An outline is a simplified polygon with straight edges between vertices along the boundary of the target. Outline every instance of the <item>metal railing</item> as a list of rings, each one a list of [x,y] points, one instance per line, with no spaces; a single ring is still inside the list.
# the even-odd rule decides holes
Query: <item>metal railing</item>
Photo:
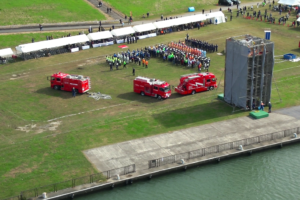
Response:
[[[29,190],[23,191],[20,192],[20,195],[4,199],[5,200],[25,200],[29,198],[36,197],[40,195],[44,192],[48,193],[55,192],[61,190],[73,188],[80,185],[90,184],[95,183],[99,183],[104,182],[106,178],[107,179],[111,178],[117,175],[124,175],[135,172],[136,169],[134,164],[120,168],[114,169],[107,171],[86,176],[76,178],[61,182],[56,183],[49,185],[34,188]]]
[[[294,133],[299,134],[300,134],[300,127],[296,127],[298,128],[294,128],[282,131],[267,134],[244,139],[231,142],[213,146],[195,150],[187,152],[159,158],[154,160],[149,160],[148,163],[149,169],[152,168],[158,167],[163,165],[170,164],[178,162],[182,159],[183,159],[187,160],[205,156],[214,153],[216,153],[228,150],[236,149],[241,145],[246,146],[272,140],[279,139],[286,137],[293,136]]]

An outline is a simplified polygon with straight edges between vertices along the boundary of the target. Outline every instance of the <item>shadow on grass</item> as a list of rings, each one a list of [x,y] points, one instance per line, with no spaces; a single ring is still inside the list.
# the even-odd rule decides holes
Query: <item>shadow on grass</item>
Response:
[[[144,103],[152,103],[161,102],[157,98],[148,96],[141,96],[140,94],[133,92],[129,92],[121,94],[120,94],[116,97],[123,99],[131,101],[136,101]],[[184,97],[184,96],[179,94],[172,90],[172,94],[171,97],[168,98],[173,99]],[[167,100],[166,98],[165,100],[161,100],[163,101]]]
[[[45,87],[47,88],[42,88],[37,90],[36,93],[37,93],[50,96],[56,97],[60,97],[64,99],[67,99],[72,98],[72,92],[63,91],[57,90],[55,90],[50,87]],[[77,94],[76,96],[81,96],[81,94]]]
[[[155,103],[160,101],[156,98],[148,96],[141,96],[141,95],[134,92],[129,92],[121,94],[120,94],[116,97],[119,98],[131,101],[137,101],[143,103]]]
[[[232,108],[228,106],[222,102],[218,101],[215,101],[211,103],[206,103],[198,105],[172,110],[157,114],[152,115],[153,118],[159,123],[166,127],[174,127],[181,126],[189,124],[196,123],[203,121],[205,121],[205,123],[210,123],[215,121],[217,121],[213,119],[225,117],[229,115],[232,115]],[[234,113],[233,115],[237,114],[238,113]]]

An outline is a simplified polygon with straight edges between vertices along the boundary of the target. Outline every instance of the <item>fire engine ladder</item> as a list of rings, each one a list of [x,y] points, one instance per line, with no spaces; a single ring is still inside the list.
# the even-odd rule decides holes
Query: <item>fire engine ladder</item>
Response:
[[[90,77],[86,78],[88,79],[89,89],[90,91],[91,87],[91,82]]]

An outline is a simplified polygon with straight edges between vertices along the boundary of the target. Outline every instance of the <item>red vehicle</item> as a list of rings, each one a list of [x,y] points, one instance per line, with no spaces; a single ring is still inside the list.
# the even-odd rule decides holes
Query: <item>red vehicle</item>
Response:
[[[155,97],[159,99],[159,100],[164,99],[165,99],[171,96],[171,94],[170,85],[166,82],[154,79],[147,78],[138,76],[138,77],[135,78],[134,83],[134,88],[133,86],[134,92],[141,94],[142,96],[146,96],[144,95]]]
[[[181,76],[179,85],[175,88],[175,91],[183,95],[191,94],[195,94],[196,92],[200,92],[210,90],[214,90],[212,89],[217,88],[216,78],[214,74],[212,73],[206,72],[202,72],[204,73],[196,73],[184,75]]]
[[[85,77],[81,75],[72,75],[59,72],[54,74],[50,77],[47,77],[48,81],[49,79],[51,83],[51,88],[57,90],[72,91],[73,87],[74,87],[77,93],[84,93],[90,90],[91,88],[91,84],[90,79],[89,77]]]

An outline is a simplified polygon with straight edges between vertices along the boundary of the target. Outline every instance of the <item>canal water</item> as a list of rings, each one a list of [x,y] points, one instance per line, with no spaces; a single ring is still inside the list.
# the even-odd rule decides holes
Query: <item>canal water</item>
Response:
[[[182,171],[171,173],[157,177],[153,177],[150,181],[146,180],[134,182],[132,185],[124,186],[117,186],[112,190],[106,190],[74,198],[77,200],[97,200],[101,199],[110,200],[128,200],[135,199],[139,200],[182,199],[194,200],[205,199],[219,200],[248,199],[277,199],[300,199],[300,143],[296,144],[285,146],[281,149],[277,148],[254,153],[250,156],[246,155],[224,160],[217,164],[214,163]]]

